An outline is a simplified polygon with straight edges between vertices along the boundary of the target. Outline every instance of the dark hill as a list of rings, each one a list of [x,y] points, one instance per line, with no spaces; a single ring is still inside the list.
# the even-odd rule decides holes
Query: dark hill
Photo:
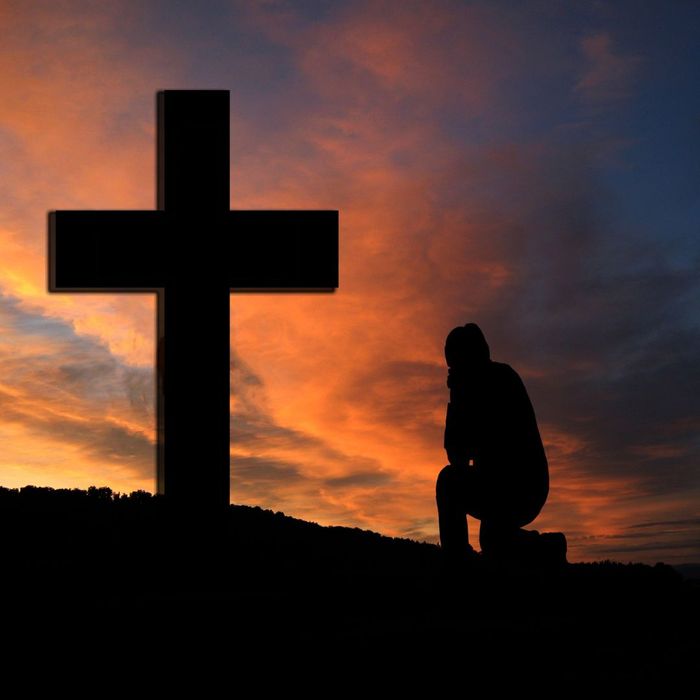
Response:
[[[377,663],[390,652],[427,669],[434,660],[458,659],[458,668],[507,668],[522,675],[543,674],[569,679],[657,681],[690,673],[699,655],[700,587],[668,566],[624,565],[611,562],[572,564],[559,572],[482,566],[456,574],[443,570],[439,547],[350,528],[323,527],[258,508],[232,506],[220,518],[170,511],[161,498],[140,491],[127,496],[94,487],[86,491],[27,487],[17,490],[0,488],[0,521],[2,525],[2,588],[4,631],[18,641],[16,649],[31,647],[33,654],[74,647],[66,639],[78,637],[81,653],[126,643],[133,658],[167,649],[170,658],[195,654],[241,659],[277,659],[298,654],[325,654],[358,668]]]

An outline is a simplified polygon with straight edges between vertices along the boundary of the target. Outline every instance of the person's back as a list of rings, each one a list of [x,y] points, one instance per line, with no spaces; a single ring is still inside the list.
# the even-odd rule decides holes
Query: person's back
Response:
[[[481,471],[484,483],[491,484],[494,491],[498,491],[498,503],[494,503],[490,508],[500,511],[524,525],[532,521],[543,506],[548,494],[548,464],[531,404],[524,386],[518,374],[507,364],[490,361],[479,368],[478,372],[464,373],[450,371],[450,400],[445,430],[445,447],[451,464],[469,464]]]

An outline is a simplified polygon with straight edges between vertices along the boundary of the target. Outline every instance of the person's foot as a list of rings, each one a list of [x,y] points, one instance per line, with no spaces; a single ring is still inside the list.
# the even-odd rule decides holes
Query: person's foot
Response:
[[[480,561],[480,554],[470,545],[468,545],[467,549],[464,551],[463,556],[464,559],[467,563],[474,564]]]
[[[480,555],[471,545],[467,545],[466,548],[455,551],[442,550],[443,558],[443,565],[446,572],[454,574],[473,570],[479,563],[481,559]]]

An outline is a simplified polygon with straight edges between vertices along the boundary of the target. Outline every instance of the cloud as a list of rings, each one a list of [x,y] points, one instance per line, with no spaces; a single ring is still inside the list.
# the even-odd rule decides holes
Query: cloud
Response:
[[[556,7],[444,2],[439,12],[423,3],[350,2],[324,4],[248,3],[169,11],[165,4],[15,6],[3,19],[7,37],[0,49],[0,152],[7,175],[0,198],[0,279],[3,334],[0,379],[6,413],[1,423],[4,483],[92,484],[152,485],[154,299],[141,295],[49,295],[46,291],[46,210],[53,208],[152,208],[154,199],[154,91],[164,87],[232,87],[232,205],[236,208],[338,208],[341,228],[341,286],[333,295],[232,295],[232,499],[286,511],[299,517],[436,540],[434,481],[445,461],[442,440],[447,395],[442,347],[448,330],[471,320],[483,326],[496,359],[510,363],[523,377],[536,409],[552,470],[552,495],[535,527],[565,530],[577,558],[620,544],[651,558],[656,536],[623,539],[630,524],[692,517],[697,499],[697,285],[693,260],[679,266],[672,232],[652,232],[622,216],[610,182],[609,153],[627,134],[603,134],[597,121],[603,109],[634,97],[636,81],[644,81],[642,51],[621,45],[606,25],[573,45]]]
[[[19,300],[0,293],[0,403],[3,429],[15,438],[6,446],[0,462],[5,478],[15,483],[20,479],[16,467],[20,458],[23,472],[22,483],[29,479],[39,484],[62,485],[66,482],[86,486],[107,479],[117,488],[129,490],[139,486],[149,488],[153,485],[154,454],[153,431],[153,370],[126,366],[117,360],[98,339],[77,335],[69,324],[23,307]]]
[[[612,103],[630,97],[634,80],[642,62],[641,57],[636,55],[623,55],[616,50],[613,44],[613,40],[609,33],[602,31],[584,36],[580,42],[580,47],[586,63],[585,68],[574,90],[588,103],[597,104]]]
[[[275,419],[268,399],[265,383],[234,350],[232,354],[232,395],[233,407],[231,419],[232,453],[232,501],[239,503],[249,503],[277,509],[290,508],[296,513],[325,524],[352,523],[362,522],[367,527],[373,522],[373,512],[367,505],[377,493],[382,493],[384,488],[392,488],[395,478],[384,470],[380,462],[366,457],[359,453],[347,453],[333,446],[331,442],[311,433],[287,427]]]

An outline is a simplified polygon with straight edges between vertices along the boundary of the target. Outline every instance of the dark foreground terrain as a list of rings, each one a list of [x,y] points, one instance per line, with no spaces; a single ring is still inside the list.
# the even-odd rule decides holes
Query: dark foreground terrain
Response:
[[[484,564],[459,572],[445,571],[438,547],[349,528],[323,527],[257,508],[234,506],[218,517],[171,512],[161,498],[138,492],[127,497],[113,494],[109,489],[67,490],[28,487],[18,490],[0,489],[0,520],[2,527],[2,614],[4,639],[12,647],[6,663],[19,654],[37,659],[64,654],[80,665],[110,664],[112,673],[135,667],[183,670],[203,661],[240,679],[264,665],[270,676],[257,676],[259,684],[274,680],[283,663],[292,662],[298,674],[314,675],[319,664],[330,665],[349,683],[370,670],[407,681],[416,673],[457,674],[469,684],[472,678],[516,681],[536,688],[557,678],[569,682],[665,683],[695,675],[699,656],[700,586],[668,566],[623,565],[611,562],[572,564],[560,570],[546,571]]]

